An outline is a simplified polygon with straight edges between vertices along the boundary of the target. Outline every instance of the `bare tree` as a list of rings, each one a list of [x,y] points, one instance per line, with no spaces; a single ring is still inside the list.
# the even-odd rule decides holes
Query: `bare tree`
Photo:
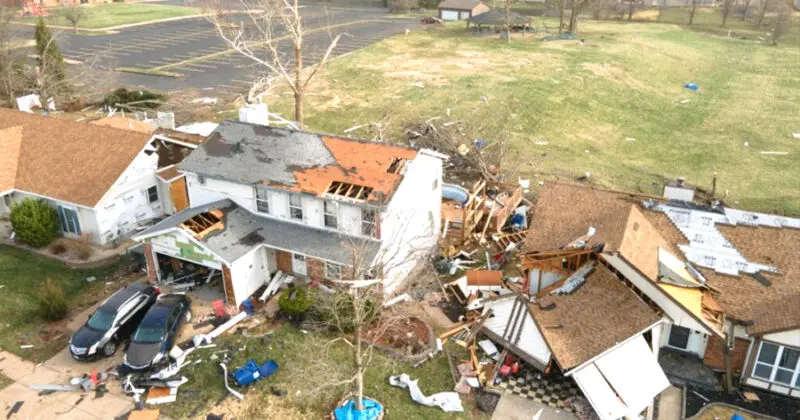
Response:
[[[722,27],[725,27],[730,13],[734,7],[735,6],[736,0],[723,0],[722,9],[721,11],[722,15]]]
[[[792,12],[790,6],[787,4],[783,4],[778,11],[777,17],[772,28],[772,35],[771,37],[773,45],[777,45],[780,38],[787,33],[788,33],[791,28],[792,20]]]
[[[259,100],[261,96],[272,88],[276,79],[291,89],[294,97],[295,118],[299,127],[303,128],[304,118],[303,102],[311,81],[328,62],[342,34],[332,37],[323,55],[316,64],[305,67],[303,61],[306,36],[314,30],[305,29],[298,0],[239,0],[249,18],[237,24],[223,23],[221,13],[214,13],[210,18],[220,36],[231,48],[251,61],[258,70],[259,76],[252,84],[248,93],[247,102],[253,102]],[[292,51],[290,57],[284,54],[282,41],[286,41]]]
[[[15,54],[15,47],[19,41],[14,35],[10,23],[15,16],[15,12],[11,9],[7,7],[0,7],[0,96],[7,102],[8,106],[13,107],[15,102],[15,98],[24,88],[25,83],[23,71],[24,67],[25,57],[21,55]]]
[[[696,12],[698,0],[691,0],[691,7],[689,17],[688,25],[692,25],[694,21],[694,19]]]
[[[74,5],[70,6],[65,6],[59,9],[58,10],[58,15],[64,17],[71,25],[75,34],[79,33],[78,32],[78,25],[86,16],[86,12],[84,8],[80,5]]]
[[[761,2],[761,8],[757,24],[757,26],[761,26],[762,25],[766,15],[770,2],[770,0],[760,0]]]
[[[506,35],[506,39],[510,44],[512,36],[511,33],[513,23],[511,15],[511,8],[520,0],[504,0],[504,30]]]
[[[750,6],[753,0],[743,0],[742,19],[743,21],[747,19],[747,14]]]
[[[591,3],[589,0],[572,0],[572,4],[569,25],[568,29],[568,33],[577,34],[578,26],[578,17],[584,7]]]

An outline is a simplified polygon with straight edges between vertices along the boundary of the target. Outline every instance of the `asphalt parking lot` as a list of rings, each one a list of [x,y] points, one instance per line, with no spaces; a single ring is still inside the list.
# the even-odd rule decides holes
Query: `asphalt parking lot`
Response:
[[[96,55],[109,59],[116,68],[125,67],[146,70],[152,69],[181,74],[181,78],[156,76],[122,72],[122,82],[127,85],[140,86],[162,90],[173,90],[187,88],[214,88],[221,93],[244,93],[258,69],[246,58],[228,48],[220,38],[212,24],[204,19],[190,19],[139,26],[121,30],[113,35],[77,36],[62,32],[61,47],[64,57],[73,60],[84,61]],[[310,65],[317,62],[336,35],[343,34],[333,54],[337,57],[420,25],[417,21],[409,19],[386,19],[386,9],[374,8],[324,10],[319,6],[308,6],[303,9],[304,25],[307,29],[303,58],[305,64]],[[292,56],[290,40],[282,41],[282,53]],[[247,17],[240,15],[230,17],[232,23],[246,22]]]

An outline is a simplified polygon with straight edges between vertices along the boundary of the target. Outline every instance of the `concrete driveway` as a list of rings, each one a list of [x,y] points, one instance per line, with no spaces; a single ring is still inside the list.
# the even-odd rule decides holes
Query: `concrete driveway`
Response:
[[[542,412],[538,419],[541,420],[578,420],[576,416],[569,412],[552,408],[544,404],[522,397],[508,393],[504,393],[501,397],[492,416],[492,420],[531,420],[541,409]]]

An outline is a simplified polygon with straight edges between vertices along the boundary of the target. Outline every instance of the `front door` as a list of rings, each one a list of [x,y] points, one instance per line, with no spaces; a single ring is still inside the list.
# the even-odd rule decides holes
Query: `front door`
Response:
[[[300,275],[305,276],[307,275],[307,271],[306,258],[303,254],[293,254],[292,259],[292,271],[296,274]]]

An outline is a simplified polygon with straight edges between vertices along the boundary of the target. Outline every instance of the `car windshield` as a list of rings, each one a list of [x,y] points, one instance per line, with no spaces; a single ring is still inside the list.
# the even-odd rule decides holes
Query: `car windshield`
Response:
[[[110,312],[105,312],[101,310],[98,310],[90,317],[87,324],[91,329],[106,331],[110,329],[112,325],[115,318],[115,314]]]
[[[153,343],[162,341],[164,338],[164,328],[156,326],[140,326],[137,330],[134,337],[133,341],[137,343]]]

